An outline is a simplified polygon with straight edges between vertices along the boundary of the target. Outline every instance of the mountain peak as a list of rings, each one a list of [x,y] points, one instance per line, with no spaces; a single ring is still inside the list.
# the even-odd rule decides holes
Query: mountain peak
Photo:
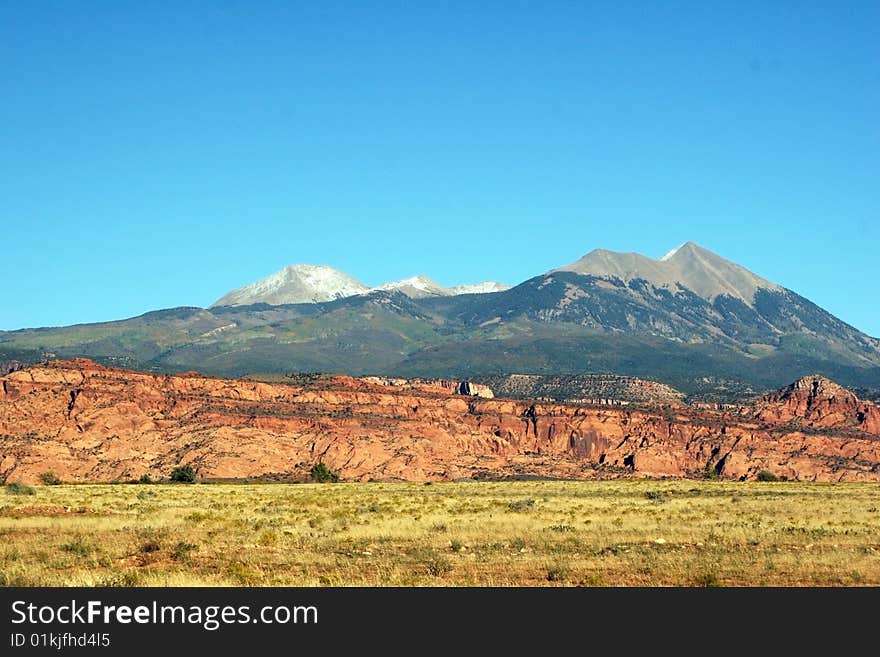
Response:
[[[708,300],[724,295],[736,298],[752,307],[757,289],[781,290],[779,286],[756,275],[741,266],[727,260],[694,242],[688,241],[667,252],[661,259],[655,259],[636,253],[622,253],[599,249],[592,250],[576,262],[554,271],[572,271],[576,273],[601,277],[615,277],[627,282],[636,279],[646,280],[656,287],[674,289],[680,285]]]
[[[869,402],[863,402],[849,389],[821,375],[813,374],[803,377],[786,387],[763,396],[759,402],[759,417],[766,421],[788,421],[795,419],[812,427],[829,427],[854,428],[871,433],[880,433],[880,408]]]
[[[662,262],[670,261],[677,258],[692,257],[702,255],[707,255],[717,257],[721,257],[716,254],[692,241],[687,241],[672,249],[659,259]]]
[[[660,259],[660,261],[667,261],[676,255],[677,252],[689,244],[691,244],[690,242],[686,242],[676,247],[669,251],[663,256]]]
[[[448,290],[431,279],[423,275],[416,275],[402,280],[384,283],[371,289],[372,290],[387,291],[394,290],[399,291],[413,298],[420,298],[434,296],[445,296],[449,294]]]
[[[214,303],[211,307],[247,305],[257,303],[267,303],[276,305],[330,301],[367,292],[369,288],[345,273],[326,265],[292,264],[251,284],[229,292]]]
[[[818,374],[811,374],[801,378],[779,391],[780,395],[806,394],[813,398],[837,397],[850,398],[856,399],[855,394],[851,391],[843,386],[828,378]]]

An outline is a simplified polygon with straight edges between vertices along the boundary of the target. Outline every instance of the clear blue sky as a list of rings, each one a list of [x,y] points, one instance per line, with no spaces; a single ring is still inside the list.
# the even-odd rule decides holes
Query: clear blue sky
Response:
[[[371,285],[423,272],[446,285],[489,279],[517,283],[600,247],[658,256],[689,239],[803,295],[860,329],[880,337],[880,275],[880,5],[876,2],[411,2],[53,2],[8,0],[0,4],[0,255],[0,329],[118,319],[161,307],[210,304],[224,293],[292,263],[330,264]]]

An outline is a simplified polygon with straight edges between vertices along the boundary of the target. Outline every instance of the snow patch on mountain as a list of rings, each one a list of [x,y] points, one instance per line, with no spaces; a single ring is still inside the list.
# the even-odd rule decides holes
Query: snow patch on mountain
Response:
[[[365,293],[370,289],[345,273],[325,265],[298,264],[289,266],[251,284],[229,292],[211,306],[232,306],[265,303],[274,305],[323,302]]]
[[[397,281],[385,283],[370,290],[396,290],[415,298],[420,298],[432,296],[454,296],[462,294],[476,294],[491,293],[509,289],[510,286],[495,281],[486,281],[474,284],[466,284],[449,287],[444,287],[423,275],[419,275]]]
[[[667,261],[671,259],[679,250],[688,243],[685,242],[670,250],[665,255],[660,258],[660,261]]]
[[[511,286],[506,284],[494,281],[486,281],[474,284],[467,284],[455,286],[448,288],[451,295],[470,294],[481,294],[498,292],[508,290]]]
[[[369,291],[400,291],[412,297],[439,296],[445,296],[449,293],[447,289],[425,276],[421,275],[418,275],[397,281],[387,282],[373,288]]]
[[[389,282],[373,287],[368,287],[345,273],[325,265],[298,264],[289,266],[253,283],[229,292],[211,306],[236,306],[263,303],[275,305],[324,302],[377,291],[398,291],[413,298],[494,292],[510,288],[504,284],[490,281],[447,288],[421,274],[397,281]]]

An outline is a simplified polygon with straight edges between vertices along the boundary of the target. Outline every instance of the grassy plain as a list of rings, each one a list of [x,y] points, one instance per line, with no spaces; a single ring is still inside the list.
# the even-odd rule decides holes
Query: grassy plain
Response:
[[[739,586],[827,586],[880,585],[880,485],[619,480],[596,482],[525,482],[293,484],[63,485],[0,491],[0,585],[41,586],[260,585],[323,586],[562,586]]]

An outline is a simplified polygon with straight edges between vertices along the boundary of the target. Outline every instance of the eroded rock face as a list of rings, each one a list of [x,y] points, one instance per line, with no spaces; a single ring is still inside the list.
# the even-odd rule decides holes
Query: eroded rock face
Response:
[[[5,375],[27,367],[25,363],[15,360],[10,360],[6,361],[0,361],[0,377]]]
[[[811,375],[800,379],[784,389],[764,396],[759,403],[759,417],[764,420],[778,424],[787,422],[813,428],[857,428],[869,433],[880,434],[880,408],[869,402],[863,402],[851,391],[820,375]]]
[[[483,398],[490,399],[494,398],[494,394],[490,387],[485,385],[475,383],[468,381],[461,381],[454,388],[457,394],[480,397]]]
[[[756,405],[712,410],[679,405],[624,407],[482,398],[472,391],[460,395],[460,382],[427,382],[344,377],[319,378],[291,385],[201,377],[155,375],[105,368],[83,359],[23,369],[0,378],[0,480],[36,482],[41,472],[53,471],[64,481],[115,481],[138,478],[143,474],[162,479],[177,465],[192,463],[201,478],[304,478],[312,464],[321,460],[347,480],[438,480],[529,475],[572,478],[627,476],[703,476],[708,466],[725,478],[750,479],[763,469],[797,480],[880,480],[880,427],[876,426],[877,408],[830,382],[801,386],[762,398]]]

